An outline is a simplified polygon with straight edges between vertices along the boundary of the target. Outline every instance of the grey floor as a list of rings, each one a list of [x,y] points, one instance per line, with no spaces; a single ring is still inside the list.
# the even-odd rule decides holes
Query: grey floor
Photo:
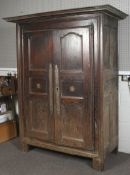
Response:
[[[18,139],[17,139],[1,144],[0,145],[0,175],[101,175],[130,175],[130,155],[121,153],[116,154],[110,154],[109,158],[106,161],[105,166],[105,170],[104,172],[100,172],[96,171],[91,168],[91,160],[84,158],[53,152],[42,149],[36,148],[26,153],[21,152],[19,148],[19,144]]]

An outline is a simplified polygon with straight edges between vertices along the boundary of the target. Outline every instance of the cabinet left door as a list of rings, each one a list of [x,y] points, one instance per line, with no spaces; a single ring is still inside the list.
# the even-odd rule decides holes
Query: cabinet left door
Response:
[[[54,126],[53,109],[53,86],[52,81],[53,77],[52,68],[52,32],[50,31],[43,31],[41,32],[36,32],[24,33],[24,38],[23,36],[24,44],[23,48],[24,52],[23,58],[24,60],[23,64],[24,70],[23,85],[24,91],[23,89],[24,98],[23,96],[24,102],[24,117],[25,123],[26,137],[29,137],[47,141],[49,142],[53,141]]]

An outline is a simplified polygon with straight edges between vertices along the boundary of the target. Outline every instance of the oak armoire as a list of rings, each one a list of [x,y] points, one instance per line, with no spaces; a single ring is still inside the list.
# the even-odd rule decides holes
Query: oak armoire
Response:
[[[104,160],[109,153],[118,149],[118,43],[118,20],[123,19],[128,15],[109,5],[90,7],[49,12],[14,17],[4,18],[7,22],[13,22],[17,24],[17,48],[18,82],[19,113],[20,125],[20,138],[23,151],[28,151],[30,145],[36,146],[52,150],[85,157],[92,158],[92,167],[101,171],[104,167]]]

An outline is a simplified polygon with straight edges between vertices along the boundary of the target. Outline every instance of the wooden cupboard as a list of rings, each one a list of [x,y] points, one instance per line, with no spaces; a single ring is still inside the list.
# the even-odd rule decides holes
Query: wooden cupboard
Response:
[[[102,170],[104,166],[104,161],[108,153],[118,148],[118,72],[118,50],[117,46],[118,22],[119,19],[123,19],[128,15],[109,5],[91,7],[42,13],[9,18],[5,18],[6,21],[17,23],[17,47],[18,69],[18,76],[20,123],[20,137],[23,150],[27,151],[30,145],[46,148],[53,150],[81,156],[88,157],[93,159],[93,168]]]

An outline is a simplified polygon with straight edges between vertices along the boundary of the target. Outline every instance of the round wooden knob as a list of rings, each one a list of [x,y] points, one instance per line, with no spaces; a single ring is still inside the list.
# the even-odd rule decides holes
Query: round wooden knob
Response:
[[[69,89],[72,93],[73,92],[75,91],[75,87],[74,86],[70,86]]]

